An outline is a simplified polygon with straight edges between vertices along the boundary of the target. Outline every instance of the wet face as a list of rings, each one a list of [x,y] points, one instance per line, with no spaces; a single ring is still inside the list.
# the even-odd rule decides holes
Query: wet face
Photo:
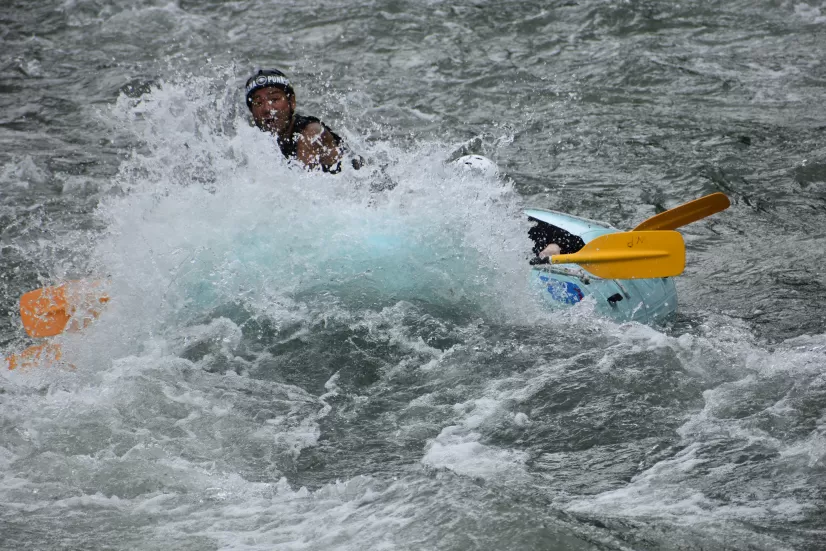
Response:
[[[256,125],[261,129],[281,135],[287,131],[291,122],[295,107],[295,98],[280,88],[272,87],[267,87],[255,91],[251,97],[251,111]]]

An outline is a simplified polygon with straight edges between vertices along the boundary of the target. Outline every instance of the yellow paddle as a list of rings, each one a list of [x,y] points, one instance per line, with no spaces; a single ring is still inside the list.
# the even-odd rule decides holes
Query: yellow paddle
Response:
[[[71,320],[72,324],[71,329],[78,330],[85,327],[100,314],[100,307],[110,299],[101,289],[103,283],[75,281],[55,286],[33,290],[22,295],[20,301],[20,311],[22,323],[28,335],[35,338],[55,336],[63,332]]]
[[[683,272],[685,265],[685,248],[682,235],[675,231],[630,231],[603,235],[591,241],[576,253],[550,256],[549,260],[552,264],[575,263],[593,275],[607,279],[638,279],[676,276]]]
[[[726,209],[730,206],[730,201],[725,194],[718,192],[700,198],[663,212],[644,221],[634,228],[632,231],[672,230],[696,221]]]

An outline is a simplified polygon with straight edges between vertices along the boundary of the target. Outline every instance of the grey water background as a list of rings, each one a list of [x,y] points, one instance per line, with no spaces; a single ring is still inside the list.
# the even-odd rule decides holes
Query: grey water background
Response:
[[[680,315],[663,329],[617,324],[578,310],[530,323],[488,318],[464,303],[391,299],[377,306],[343,302],[339,314],[326,319],[324,303],[310,290],[292,297],[304,312],[287,325],[231,307],[211,313],[199,341],[159,356],[135,348],[75,373],[48,372],[0,378],[0,549],[823,549],[826,545],[826,358],[824,248],[826,161],[823,111],[826,4],[818,2],[369,2],[77,2],[4,2],[0,22],[0,254],[4,353],[28,346],[14,309],[21,293],[89,268],[86,236],[107,230],[96,210],[103,198],[126,193],[142,167],[131,164],[136,153],[159,157],[163,143],[141,138],[117,114],[164,87],[190,92],[221,125],[245,116],[239,87],[254,66],[281,66],[297,81],[301,109],[320,116],[370,157],[402,167],[393,178],[417,171],[398,151],[419,151],[418,163],[471,151],[494,159],[525,205],[547,207],[630,228],[650,215],[711,192],[722,191],[733,200],[729,211],[684,228],[689,266],[678,282]],[[210,178],[210,155],[172,164],[191,179]]]

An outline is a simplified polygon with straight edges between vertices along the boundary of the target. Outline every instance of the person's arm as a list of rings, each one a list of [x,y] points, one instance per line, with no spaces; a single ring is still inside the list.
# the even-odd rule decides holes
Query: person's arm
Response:
[[[322,167],[325,171],[333,170],[341,160],[343,152],[335,136],[320,123],[314,122],[305,127],[297,142],[296,155],[297,159],[310,168]]]

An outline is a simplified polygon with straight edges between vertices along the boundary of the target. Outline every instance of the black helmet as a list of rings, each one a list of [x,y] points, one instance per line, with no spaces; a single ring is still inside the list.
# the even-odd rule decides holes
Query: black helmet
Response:
[[[251,109],[251,97],[254,92],[262,88],[269,87],[275,87],[283,89],[289,95],[295,96],[293,88],[289,80],[285,74],[279,70],[275,69],[267,70],[262,69],[255,75],[249,78],[246,84],[246,103]]]

